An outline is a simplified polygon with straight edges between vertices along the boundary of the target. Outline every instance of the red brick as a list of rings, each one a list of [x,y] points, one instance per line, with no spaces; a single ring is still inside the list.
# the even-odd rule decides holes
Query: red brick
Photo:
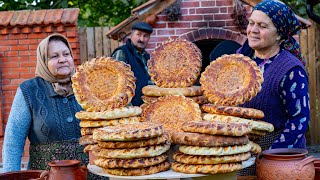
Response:
[[[200,8],[196,9],[196,14],[206,14],[219,13],[219,8],[217,7],[213,7],[215,8]]]
[[[177,34],[181,35],[187,33],[191,31],[193,31],[193,29],[177,29],[176,31],[176,35]]]
[[[27,38],[30,39],[43,39],[48,36],[46,35],[48,34],[42,33],[38,33],[40,34],[28,34]]]
[[[225,21],[212,21],[214,22],[209,22],[209,27],[224,27],[225,25]]]
[[[233,1],[229,0],[230,1],[222,0],[217,0],[216,2],[216,6],[233,6]]]
[[[179,19],[182,21],[198,21],[201,20],[199,21],[203,20],[203,16],[201,15],[186,15],[188,16],[183,16]]]
[[[31,73],[22,73],[20,74],[21,78],[30,79],[35,77],[35,73],[33,72]]]
[[[207,14],[209,15],[203,15],[204,19],[204,21],[210,21],[214,20],[213,15],[211,14]]]
[[[64,26],[62,25],[58,26],[56,28],[57,33],[58,32],[64,32],[65,30]]]
[[[198,2],[185,2],[181,3],[181,8],[185,8],[192,7],[190,8],[199,7],[200,3]]]
[[[22,39],[26,39],[27,37],[27,35],[25,34],[9,34],[8,37],[8,39],[13,40],[19,40],[20,41]]]
[[[18,51],[8,51],[10,52],[6,52],[5,55],[10,57],[11,56],[18,56]]]
[[[36,66],[36,62],[25,61],[21,61],[23,62],[20,62],[20,66],[23,67],[32,67]]]
[[[8,90],[16,90],[17,88],[17,86],[15,85],[5,85],[1,87],[3,88],[2,89],[3,91]]]
[[[44,31],[48,33],[54,32],[53,31],[53,27],[51,26],[46,26],[45,28],[44,26]]]
[[[38,33],[42,32],[42,27],[38,26],[34,27],[33,28],[33,32]]]
[[[15,34],[19,34],[21,30],[21,29],[17,27],[13,27],[15,28],[11,29],[10,33]]]
[[[192,27],[194,28],[197,27],[201,27],[199,28],[203,27],[207,27],[208,25],[208,23],[206,22],[200,21],[202,22],[192,22]]]
[[[160,42],[160,43],[169,39],[169,37],[155,37],[149,40],[151,41],[148,42],[152,43],[156,42],[156,43]]]
[[[3,73],[2,76],[3,80],[7,79],[11,79],[20,78],[20,75],[17,73],[13,74],[9,73],[11,74],[5,73]]]
[[[17,85],[17,86],[26,80],[22,79],[12,79],[11,81],[11,85]],[[11,101],[14,99],[10,100]]]
[[[168,24],[168,28],[190,28],[191,27],[189,22],[172,22],[174,23],[170,22]]]
[[[26,33],[24,34],[28,33],[31,33],[32,31],[33,30],[29,27],[25,27],[21,29],[21,33]]]
[[[201,7],[205,7],[208,6],[209,7],[216,6],[216,5],[215,1],[202,1],[201,3]]]
[[[7,28],[1,28],[0,30],[0,34],[9,34],[10,30]]]
[[[220,7],[220,13],[228,13],[229,12],[227,7]]]
[[[214,14],[214,19],[217,20],[223,20],[232,19],[231,14]]]
[[[196,14],[196,9],[189,9],[189,14]]]
[[[154,26],[155,29],[160,28],[166,28],[167,24],[168,23],[156,23]]]
[[[0,52],[7,51],[9,51],[9,47],[7,46],[0,46]]]
[[[37,44],[38,46],[38,40],[36,39],[21,39],[23,40],[19,40],[19,44],[21,45],[22,44],[30,45],[31,44]]]
[[[171,35],[175,33],[175,30],[171,29],[166,29],[162,30],[164,29],[158,29],[160,30],[156,30],[156,35],[160,36],[165,35]]]
[[[15,46],[11,46],[10,50],[11,48],[11,51],[22,51],[29,50],[29,46],[27,45],[17,45]]]
[[[189,10],[191,9],[181,9],[180,11],[182,15],[189,15]]]

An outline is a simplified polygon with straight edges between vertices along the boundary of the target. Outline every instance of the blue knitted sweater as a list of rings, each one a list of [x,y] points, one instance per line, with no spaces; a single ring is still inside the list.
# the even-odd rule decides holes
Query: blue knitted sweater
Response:
[[[82,109],[75,99],[73,95],[66,97],[61,96],[55,93],[51,84],[41,78],[38,77],[33,79],[23,82],[19,87],[14,98],[5,131],[3,150],[3,172],[20,170],[21,159],[26,139],[28,137],[32,145],[42,144],[47,143],[80,138],[80,131],[79,120],[75,118],[74,114]]]

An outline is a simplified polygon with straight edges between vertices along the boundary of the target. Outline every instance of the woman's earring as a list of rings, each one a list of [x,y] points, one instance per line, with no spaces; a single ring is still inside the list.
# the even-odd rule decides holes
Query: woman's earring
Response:
[[[276,40],[280,40],[281,37],[279,36],[277,36]]]

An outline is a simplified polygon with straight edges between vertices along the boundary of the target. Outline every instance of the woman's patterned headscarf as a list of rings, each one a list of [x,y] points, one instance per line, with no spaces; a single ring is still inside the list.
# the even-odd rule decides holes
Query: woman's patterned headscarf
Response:
[[[284,41],[280,44],[280,47],[287,50],[297,57],[305,66],[305,60],[302,56],[299,45],[292,36],[299,32],[301,25],[290,8],[281,2],[274,0],[266,0],[259,3],[255,6],[253,10],[259,10],[263,12],[269,16],[277,30],[279,34]]]

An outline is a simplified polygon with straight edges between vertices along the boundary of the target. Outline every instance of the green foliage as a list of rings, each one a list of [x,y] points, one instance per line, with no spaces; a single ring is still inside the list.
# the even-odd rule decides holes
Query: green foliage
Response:
[[[28,9],[32,10],[47,9],[73,8],[79,8],[80,10],[78,25],[83,27],[104,26],[113,26],[118,24],[131,15],[131,10],[148,1],[146,0],[54,0],[4,0],[0,2],[0,11],[19,10],[23,10]]]
[[[306,10],[307,3],[306,5],[306,0],[281,0],[285,3],[289,6],[290,6],[293,11],[298,15],[304,18],[308,19],[308,16]],[[319,15],[320,17],[320,4],[319,4],[314,7],[314,9],[315,13]]]

